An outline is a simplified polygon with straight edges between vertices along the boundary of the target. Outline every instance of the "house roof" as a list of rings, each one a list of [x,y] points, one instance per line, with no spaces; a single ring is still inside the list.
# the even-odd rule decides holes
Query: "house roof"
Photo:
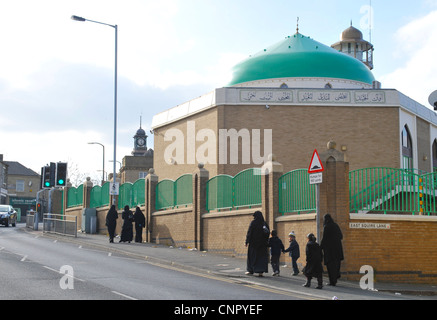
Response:
[[[38,174],[32,170],[26,167],[20,163],[16,161],[4,161],[8,166],[8,175],[14,175],[33,176],[38,176]]]

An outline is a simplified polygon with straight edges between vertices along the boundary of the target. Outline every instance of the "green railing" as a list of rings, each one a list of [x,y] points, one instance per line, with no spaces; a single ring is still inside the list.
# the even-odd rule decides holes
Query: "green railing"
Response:
[[[307,169],[299,169],[292,171],[285,174],[280,177],[278,182],[279,198],[279,212],[283,214],[290,213],[303,213],[314,212],[316,209],[316,185],[309,185],[309,175]]]
[[[127,205],[132,208],[136,206],[140,206],[145,204],[145,179],[139,179],[134,183],[126,182],[119,187],[118,209],[123,209]]]
[[[349,187],[350,209],[350,213],[367,213],[374,212],[406,214],[419,214],[436,215],[436,173],[422,174],[422,171],[380,167],[353,170],[349,174]]]
[[[229,209],[243,207],[248,207],[261,205],[261,169],[257,168],[250,168],[239,173],[234,177],[227,175],[221,175],[211,178],[207,183],[207,193],[206,206],[208,211],[215,210]]]
[[[103,186],[99,186],[97,185],[92,188],[90,194],[90,207],[92,208],[96,208],[109,205],[110,200],[109,189],[110,183],[106,182]]]
[[[175,181],[169,179],[165,179],[159,182],[156,187],[156,205],[155,203],[156,210],[168,209],[182,206],[186,206],[192,204],[193,199],[192,174],[185,174],[180,177]]]
[[[77,187],[73,187],[69,188],[67,195],[68,199],[67,200],[67,208],[69,208],[83,205],[83,185],[81,185],[76,188]]]
[[[210,179],[207,184],[207,192],[206,207],[208,211],[215,209],[224,209],[233,207],[233,177],[228,175],[219,175]]]

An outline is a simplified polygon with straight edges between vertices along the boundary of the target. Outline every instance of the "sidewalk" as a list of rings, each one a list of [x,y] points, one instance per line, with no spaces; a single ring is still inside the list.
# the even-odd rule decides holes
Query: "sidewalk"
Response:
[[[109,243],[107,235],[78,233],[77,238],[31,230],[24,227],[25,231],[32,232],[37,232],[46,237],[55,238],[61,241],[74,243],[87,248],[93,248],[110,252],[113,254],[122,254],[135,258],[144,259],[153,263],[177,267],[186,270],[190,270],[196,272],[229,277],[250,283],[274,287],[281,289],[293,286],[300,289],[300,285],[305,282],[305,278],[301,273],[297,276],[292,276],[291,261],[287,267],[281,266],[281,273],[279,277],[273,277],[271,274],[271,267],[269,264],[269,273],[262,277],[245,275],[246,267],[246,260],[242,259],[189,248],[175,248],[164,245],[149,243],[119,243],[119,238],[114,238],[114,243]],[[427,299],[437,299],[437,285],[424,285],[388,283],[378,283],[375,283],[375,289],[381,292],[386,292],[398,295],[402,295],[406,297],[421,296]],[[324,288],[340,288],[360,289],[358,282],[340,280],[336,287],[329,287],[325,286]],[[314,290],[309,292],[315,293],[315,291],[321,292],[325,290]],[[327,276],[324,274],[324,284],[327,280]]]

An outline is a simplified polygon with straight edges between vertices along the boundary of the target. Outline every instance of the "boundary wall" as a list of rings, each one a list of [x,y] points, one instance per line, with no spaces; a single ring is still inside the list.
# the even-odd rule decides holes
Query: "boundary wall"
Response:
[[[327,151],[319,153],[324,167],[323,181],[319,186],[319,222],[320,236],[323,236],[323,214],[330,213],[343,232],[343,247],[345,259],[342,263],[341,272],[344,279],[357,281],[365,275],[360,273],[360,268],[365,265],[371,266],[374,271],[375,281],[437,284],[437,216],[357,213],[350,213],[349,200],[349,163],[345,161],[343,153],[335,149],[335,144],[329,142]],[[317,234],[317,212],[285,214],[279,213],[279,178],[284,174],[282,166],[272,155],[261,169],[261,204],[252,206],[208,211],[206,201],[209,173],[200,163],[192,176],[193,200],[191,204],[156,211],[156,187],[160,179],[151,168],[145,180],[145,204],[140,207],[146,218],[146,227],[143,232],[143,241],[178,247],[184,247],[244,258],[247,254],[247,249],[244,244],[247,230],[254,211],[260,210],[271,229],[276,229],[286,248],[288,247],[288,234],[291,230],[296,233],[301,255],[298,264],[302,268],[305,264],[306,235],[311,232]],[[82,209],[89,207],[89,198],[92,185],[88,181],[83,188],[83,206],[73,208],[66,208],[67,192],[64,192],[64,212],[68,215],[77,215],[80,227]],[[106,234],[105,218],[109,206],[97,208],[98,233]],[[120,234],[122,222],[120,210],[115,233]],[[291,258],[287,254],[280,257],[282,262],[291,265]]]

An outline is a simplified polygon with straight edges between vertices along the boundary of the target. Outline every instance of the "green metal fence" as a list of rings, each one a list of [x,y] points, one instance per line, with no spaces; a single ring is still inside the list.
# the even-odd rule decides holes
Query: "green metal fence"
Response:
[[[77,187],[73,187],[69,188],[67,195],[68,199],[67,200],[67,208],[79,206],[83,205],[83,185],[81,185],[76,188]]]
[[[186,174],[178,178],[176,181],[165,179],[159,182],[156,187],[156,199],[155,204],[156,210],[168,209],[182,206],[186,206],[192,203],[193,199],[192,174]]]
[[[261,205],[261,168],[250,168],[239,173],[234,177],[227,175],[221,175],[211,178],[207,183],[207,193],[206,206],[208,211],[213,210],[217,210],[256,206]]]
[[[436,215],[436,181],[437,173],[432,173],[424,174],[417,170],[407,170],[395,168],[376,167],[354,170],[349,173],[349,187],[350,209],[350,213],[369,213],[373,212],[406,214],[417,214]]]
[[[109,189],[110,183],[106,182],[103,186],[99,186],[97,185],[92,188],[90,194],[90,207],[92,208],[96,208],[109,205],[110,200]]]
[[[278,182],[279,194],[279,212],[283,214],[290,213],[303,213],[314,212],[316,209],[316,185],[309,185],[309,175],[307,169],[298,169],[284,174],[280,177]]]
[[[134,183],[126,182],[119,187],[119,191],[118,206],[119,209],[123,209],[127,204],[131,208],[136,206],[140,206],[145,204],[145,179],[139,179]]]
[[[216,209],[228,209],[233,207],[233,177],[228,175],[219,175],[210,179],[207,183],[207,192],[206,207],[208,211]]]

